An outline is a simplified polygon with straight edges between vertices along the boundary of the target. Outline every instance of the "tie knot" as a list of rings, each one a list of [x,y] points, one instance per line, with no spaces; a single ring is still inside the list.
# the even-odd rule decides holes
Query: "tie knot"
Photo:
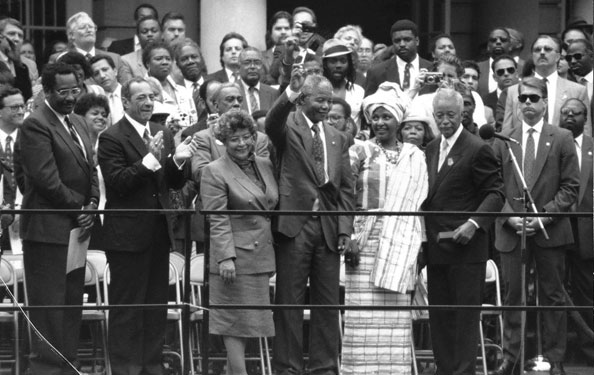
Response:
[[[408,62],[410,63],[406,63],[405,68],[409,69],[410,68],[412,67],[412,63]]]
[[[317,134],[318,132],[319,134],[319,129],[320,131],[318,124],[316,123],[315,122],[312,126],[312,131]]]
[[[249,92],[253,93],[257,92],[257,88],[254,86],[250,86],[248,89]]]
[[[536,130],[534,128],[531,128],[529,129],[528,130],[529,137],[530,135],[531,137]]]
[[[6,142],[9,143],[13,141],[12,137],[9,135],[6,137]]]

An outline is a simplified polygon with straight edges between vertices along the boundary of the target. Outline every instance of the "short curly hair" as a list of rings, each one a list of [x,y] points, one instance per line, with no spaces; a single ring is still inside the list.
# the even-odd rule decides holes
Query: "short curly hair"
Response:
[[[248,112],[243,110],[232,110],[223,114],[219,119],[216,134],[217,139],[223,143],[226,143],[229,138],[238,130],[248,129],[255,138],[257,131],[257,126],[255,122]]]
[[[93,93],[89,93],[80,96],[77,101],[73,111],[74,113],[84,117],[89,110],[94,107],[100,107],[104,109],[108,116],[110,113],[109,102],[106,96],[102,95],[98,95]]]

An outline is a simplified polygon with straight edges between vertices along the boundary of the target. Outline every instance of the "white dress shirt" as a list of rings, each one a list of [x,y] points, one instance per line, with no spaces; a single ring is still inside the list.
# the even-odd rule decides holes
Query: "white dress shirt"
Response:
[[[407,92],[410,88],[414,86],[415,81],[419,73],[419,55],[417,54],[414,59],[410,62],[411,66],[409,70],[410,74],[409,88],[403,91]],[[404,76],[407,63],[398,56],[396,56],[396,62],[397,64],[401,89],[404,82]]]
[[[246,84],[243,80],[240,80],[241,83],[240,83],[243,87],[245,94],[244,100],[246,101],[246,105],[249,113],[252,114],[251,111],[252,111],[250,95],[249,92],[250,86]],[[258,82],[254,87],[256,91],[254,94],[254,96],[257,102],[258,106],[258,108],[261,108],[259,93],[260,93],[260,82]]]
[[[574,144],[575,146],[578,159],[578,165],[581,172],[582,158],[582,152],[583,138],[583,134],[580,134],[579,136],[574,139]]]
[[[118,82],[116,89],[110,93],[106,92],[106,96],[108,97],[110,110],[110,115],[112,120],[111,124],[114,124],[123,118],[124,114],[124,110],[122,102],[121,92],[122,86]]]
[[[69,134],[71,134],[68,126],[65,121],[65,115],[59,113],[53,109],[47,100],[45,100],[45,103],[50,109],[58,118],[63,126]],[[87,156],[86,149],[85,149],[83,140],[82,139],[76,130],[76,129],[73,125],[73,129],[76,136],[80,145],[80,146],[86,160]]]
[[[556,92],[558,80],[559,77],[557,71],[555,71],[550,75],[546,77],[542,77],[537,73],[535,73],[535,77],[541,79],[547,78],[546,87],[547,85],[547,96],[548,106],[547,111],[548,115],[548,121],[550,124],[554,116],[555,110]]]
[[[144,142],[144,135],[146,130],[151,138],[153,137],[150,132],[150,128],[148,122],[144,125],[138,122],[132,118],[126,113],[124,115],[126,119],[127,119],[137,132],[140,137]],[[142,158],[142,164],[148,169],[154,172],[161,168],[160,162],[156,158],[150,151]]]

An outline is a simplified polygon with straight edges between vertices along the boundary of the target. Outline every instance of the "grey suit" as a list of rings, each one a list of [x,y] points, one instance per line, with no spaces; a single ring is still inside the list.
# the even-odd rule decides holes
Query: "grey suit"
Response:
[[[274,102],[280,95],[279,91],[266,84],[260,83],[260,89],[258,90],[259,102],[259,109],[267,111],[271,108]],[[246,92],[243,84],[240,84],[240,90],[242,95],[244,99],[241,104],[241,109],[242,109],[251,113],[251,109],[248,107],[247,96],[250,95]]]
[[[575,98],[581,100],[587,108],[588,106],[588,95],[586,87],[558,76],[556,91],[555,106],[554,114],[549,114],[549,123],[554,126],[559,126],[560,110],[564,102],[571,98]],[[523,117],[520,109],[518,97],[519,86],[517,84],[507,88],[507,95],[505,105],[505,113],[502,127],[502,131],[511,128],[521,127]],[[592,123],[589,115],[584,128],[584,134],[592,136]]]

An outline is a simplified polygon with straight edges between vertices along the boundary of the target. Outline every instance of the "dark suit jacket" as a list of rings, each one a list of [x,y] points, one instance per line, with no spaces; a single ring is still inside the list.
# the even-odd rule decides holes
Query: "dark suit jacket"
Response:
[[[486,231],[494,219],[489,217],[472,216],[473,212],[497,212],[503,207],[503,182],[499,173],[497,162],[489,145],[463,129],[461,134],[451,149],[439,172],[437,171],[439,159],[441,136],[429,143],[426,150],[428,168],[429,188],[428,196],[422,206],[423,211],[469,211],[468,216],[429,216],[425,218],[428,243],[427,264],[453,264],[485,262],[488,258],[488,236]],[[438,242],[438,233],[452,231],[471,218],[480,226],[470,241],[464,246],[449,240]]]
[[[263,110],[268,111],[272,106],[275,101],[280,95],[279,91],[263,83],[260,83],[260,88],[258,92],[260,101],[260,109]],[[244,98],[241,104],[241,109],[249,112],[247,105],[247,101],[246,99],[248,94],[249,93],[245,92],[243,84],[239,84],[241,93]]]
[[[535,202],[536,207],[539,212],[567,212],[576,200],[579,187],[579,179],[578,162],[572,135],[568,130],[546,124],[544,124],[542,133],[539,138],[535,168],[535,179],[533,185],[528,187]],[[516,172],[508,150],[503,141],[495,140],[492,147],[500,163],[505,186],[506,203],[502,212],[524,212],[524,203],[514,198],[522,197],[522,184]],[[553,222],[545,227],[550,238],[546,240],[541,230],[533,237],[539,247],[557,247],[574,243],[569,218],[555,218]],[[496,220],[496,236],[495,247],[502,252],[510,252],[519,244],[520,236],[516,234],[516,230],[507,225],[507,217],[501,217]],[[505,130],[501,133],[522,143],[522,126],[509,130]],[[522,151],[519,145],[511,143],[512,150],[520,166],[523,165]]]
[[[582,143],[582,157],[580,175],[580,184],[577,202],[573,208],[578,212],[593,212],[593,156],[594,150],[592,137],[584,136]],[[594,237],[593,228],[593,221],[592,217],[582,217],[576,219],[578,237],[576,240],[577,248],[580,258],[585,259],[590,259],[594,258],[594,252],[593,241]]]
[[[134,51],[134,37],[130,38],[118,40],[113,41],[107,49],[108,53],[109,52],[115,53],[119,55],[124,55]]]
[[[173,137],[168,129],[156,123],[150,123],[150,131],[153,136],[159,131],[164,131],[164,145],[160,161],[162,168],[154,172],[146,168],[142,163],[142,159],[148,152],[147,148],[142,139],[127,118],[123,117],[120,121],[101,134],[99,140],[98,159],[105,182],[106,194],[106,209],[170,209],[169,188],[178,189],[182,187],[184,182],[183,171],[176,166],[172,156],[175,152]],[[147,233],[153,233],[153,229],[159,222],[159,215],[125,214],[105,215],[103,230],[105,234],[104,243],[104,250],[139,252],[146,249],[150,246],[151,236]],[[171,216],[167,215],[170,240],[173,238],[172,233]]]
[[[74,127],[82,139],[86,154],[86,158],[73,140],[70,134],[51,109],[45,103],[26,119],[20,129],[15,150],[15,173],[20,181],[20,189],[24,192],[22,209],[79,209],[90,203],[91,198],[100,198],[97,174],[92,160],[93,150],[82,118],[74,114],[68,115]],[[68,245],[70,230],[78,226],[76,219],[77,214],[34,214],[22,216],[20,231],[21,239],[55,244]]]
[[[115,67],[117,74],[117,80],[122,84],[126,82],[122,80],[121,72],[122,66],[122,60],[120,55],[115,53],[106,51],[96,48],[95,49],[95,56],[102,55],[106,55],[111,57],[114,61]],[[64,54],[64,52],[57,52],[50,56],[49,61],[56,61],[60,56]],[[73,47],[70,49],[75,52],[79,52]]]
[[[395,56],[389,59],[374,66],[368,70],[366,79],[365,90],[365,96],[373,94],[377,89],[380,84],[386,81],[395,82],[400,85],[400,76]],[[419,69],[431,69],[432,63],[424,59],[419,56]]]
[[[485,106],[489,107],[494,111],[492,112],[496,113],[498,97],[497,94],[497,90],[494,90],[486,95],[482,96],[483,102]]]
[[[209,215],[210,225],[210,248],[212,252],[210,267],[211,273],[218,273],[218,263],[226,259],[235,258],[236,274],[250,274],[270,272],[275,272],[275,260],[272,239],[271,221],[269,216],[259,215]],[[278,200],[278,188],[274,176],[272,164],[268,158],[256,157],[255,161],[257,169],[265,186],[265,191],[261,190],[225,153],[222,157],[210,163],[203,168],[200,186],[203,205],[205,210],[274,210]]]
[[[489,94],[489,88],[488,86],[489,78],[492,74],[491,67],[489,63],[489,59],[478,62],[479,70],[480,68],[480,73],[478,85],[478,91],[481,96],[485,96]],[[525,61],[519,58],[518,62],[518,66],[517,70],[521,76],[521,74]]]
[[[224,68],[220,70],[215,72],[207,76],[208,77],[204,80],[213,79],[222,83],[230,81],[229,80],[227,74]]]
[[[321,211],[354,211],[354,180],[350,166],[348,152],[349,144],[345,134],[325,124],[324,129],[327,152],[328,174],[329,179],[326,183],[318,181],[315,172],[312,148],[313,139],[304,115],[299,109],[295,112],[290,112],[293,106],[284,92],[273,105],[266,119],[266,131],[276,149],[280,167],[279,192],[279,210],[311,210],[315,200],[319,199]],[[329,250],[336,251],[339,234],[352,235],[352,216],[322,216],[321,221],[325,240]],[[301,230],[308,218],[304,216],[285,216],[278,216],[275,230],[289,238],[294,238]]]
[[[119,73],[119,81],[124,83],[134,77],[143,77],[147,74],[147,70],[142,61],[142,49],[137,51],[133,51],[121,57],[122,62],[122,66]]]

